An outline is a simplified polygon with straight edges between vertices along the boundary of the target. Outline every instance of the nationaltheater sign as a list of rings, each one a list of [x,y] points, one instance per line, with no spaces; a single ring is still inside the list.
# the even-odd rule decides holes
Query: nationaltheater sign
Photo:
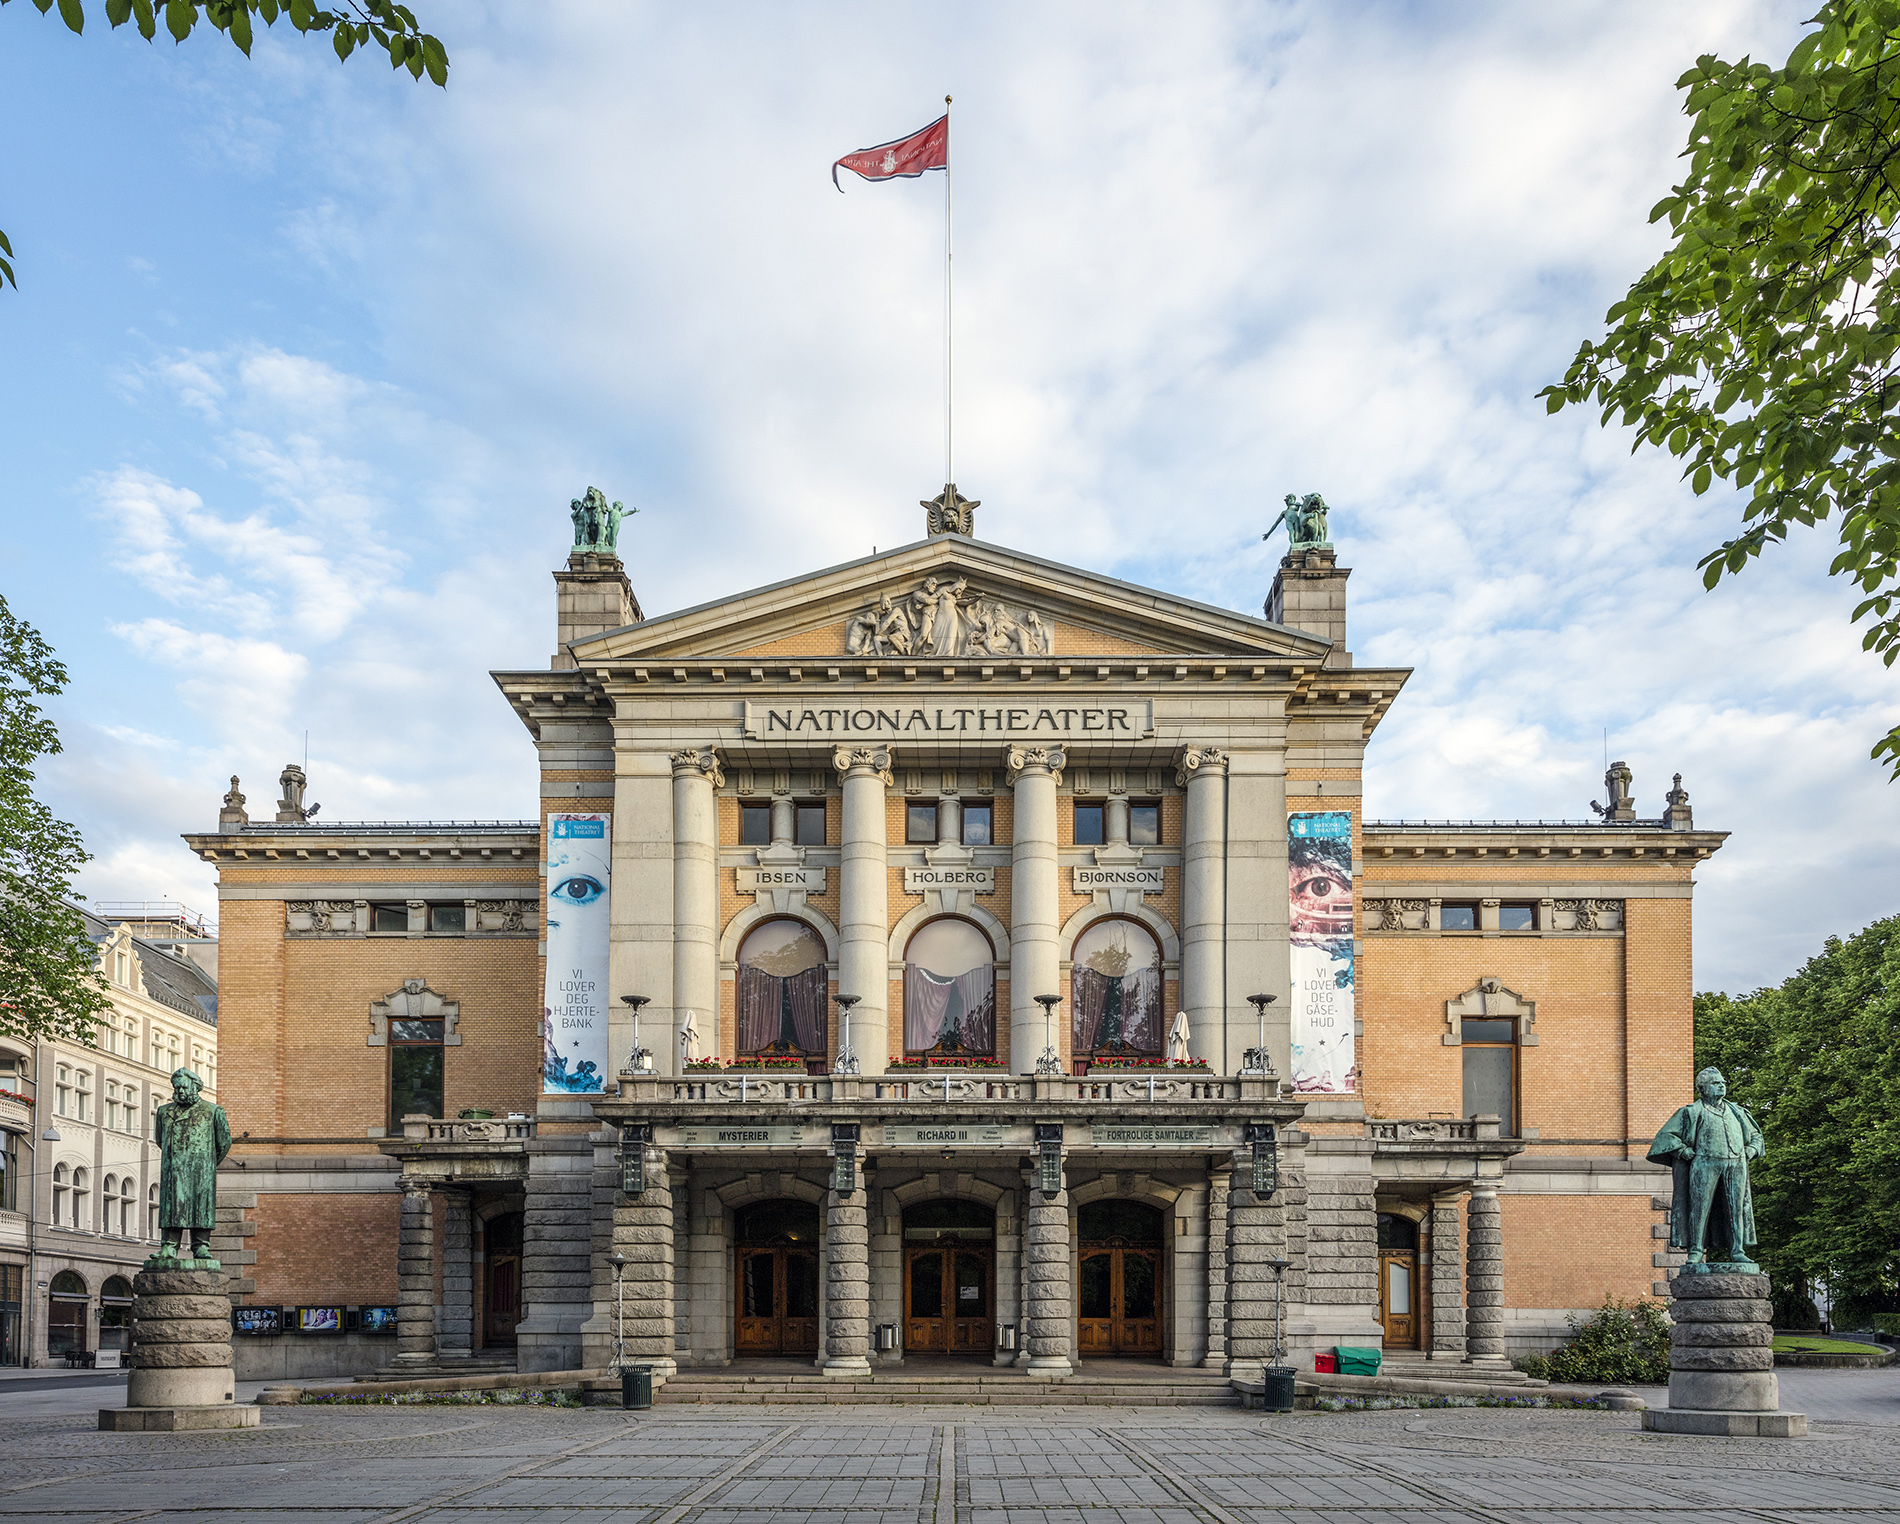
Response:
[[[744,735],[753,739],[806,739],[831,735],[860,734],[970,738],[1047,735],[1135,741],[1153,734],[1153,701],[1147,699],[1090,705],[1046,706],[868,706],[812,707],[745,702]]]

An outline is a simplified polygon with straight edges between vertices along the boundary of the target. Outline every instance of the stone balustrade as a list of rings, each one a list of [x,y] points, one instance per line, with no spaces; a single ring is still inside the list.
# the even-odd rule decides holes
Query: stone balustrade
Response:
[[[622,1075],[615,1100],[622,1104],[779,1106],[899,1103],[908,1107],[931,1104],[1059,1105],[1133,1109],[1158,1104],[1215,1107],[1283,1099],[1280,1083],[1274,1078],[1160,1074],[1108,1077],[1014,1076],[977,1071],[940,1071],[913,1075],[853,1076],[813,1076],[735,1073],[677,1076]]]

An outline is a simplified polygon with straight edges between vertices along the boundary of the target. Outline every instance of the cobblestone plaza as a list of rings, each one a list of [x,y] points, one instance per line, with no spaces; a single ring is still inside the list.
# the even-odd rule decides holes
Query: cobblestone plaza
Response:
[[[672,1414],[436,1408],[354,1410],[309,1406],[266,1410],[263,1428],[234,1434],[125,1436],[93,1433],[86,1415],[29,1417],[12,1406],[0,1459],[0,1520],[7,1524],[245,1524],[881,1524],[1444,1524],[1475,1519],[1497,1524],[1627,1524],[1672,1518],[1900,1521],[1900,1427],[1825,1421],[1804,1441],[1728,1441],[1643,1435],[1634,1414],[1432,1410],[1263,1417],[1232,1409],[1184,1413],[1052,1406],[1041,1410],[764,1408]]]

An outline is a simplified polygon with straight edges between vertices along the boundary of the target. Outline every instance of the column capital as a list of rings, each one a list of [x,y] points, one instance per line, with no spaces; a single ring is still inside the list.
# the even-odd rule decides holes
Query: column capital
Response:
[[[866,747],[840,746],[834,749],[833,766],[841,778],[852,776],[876,776],[886,787],[893,786],[894,748],[885,745]]]
[[[1497,1184],[1493,1182],[1478,1182],[1469,1187],[1471,1196],[1475,1199],[1483,1198],[1496,1199],[1499,1193]]]
[[[1006,757],[1006,774],[1009,785],[1014,787],[1023,775],[1048,775],[1060,786],[1067,758],[1065,749],[1060,744],[1036,747],[1011,746]]]
[[[1221,748],[1199,746],[1183,746],[1175,755],[1176,771],[1175,782],[1177,787],[1186,787],[1195,777],[1216,777],[1224,774],[1228,768],[1229,754]]]
[[[724,786],[725,780],[722,763],[717,750],[711,747],[685,749],[670,754],[670,762],[673,776],[677,779],[695,774],[708,778],[715,788]]]

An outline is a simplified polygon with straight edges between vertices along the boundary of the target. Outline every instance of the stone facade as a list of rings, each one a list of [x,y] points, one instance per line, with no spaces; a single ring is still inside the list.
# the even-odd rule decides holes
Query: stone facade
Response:
[[[1346,645],[1346,573],[1326,551],[1287,560],[1257,620],[949,534],[663,618],[642,619],[619,561],[591,553],[558,572],[560,649],[548,668],[495,674],[541,760],[540,819],[509,827],[238,823],[188,839],[219,870],[226,901],[226,1106],[244,1140],[227,1169],[255,1193],[253,1300],[367,1302],[366,1288],[305,1260],[282,1192],[381,1249],[378,1294],[403,1314],[385,1360],[515,1359],[525,1370],[604,1365],[622,1348],[660,1371],[771,1353],[843,1375],[940,1351],[1058,1378],[1103,1352],[1251,1374],[1276,1357],[1274,1327],[1293,1361],[1339,1343],[1476,1363],[1554,1341],[1568,1311],[1652,1289],[1651,1196],[1668,1185],[1635,1145],[1687,1093],[1691,870],[1722,843],[1675,805],[1655,821],[1433,827],[1364,819],[1363,753],[1408,672],[1355,666]],[[547,815],[580,810],[607,816],[609,1079],[599,1095],[537,1094],[547,913],[437,920],[436,905],[549,905]],[[1355,899],[1351,1090],[1293,1089],[1288,814],[1343,812]],[[393,1116],[374,1008],[418,986],[456,1013],[438,1116]],[[1271,1127],[1275,1189],[1255,1194],[1255,1137]],[[1260,1066],[1242,1067],[1261,1039],[1249,994],[1273,995]],[[1159,1062],[1177,1010],[1192,1068]],[[860,1138],[850,1189],[839,1189],[835,1140]],[[628,1148],[641,1151],[643,1190],[622,1190]],[[847,1062],[835,996],[853,996]],[[1577,1256],[1576,1232],[1602,1237],[1600,1254]]]

